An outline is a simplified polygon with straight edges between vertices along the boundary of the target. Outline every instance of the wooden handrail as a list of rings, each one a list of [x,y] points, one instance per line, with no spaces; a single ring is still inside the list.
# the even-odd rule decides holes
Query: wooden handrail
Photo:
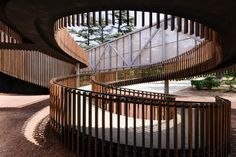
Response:
[[[168,155],[170,152],[180,156],[189,153],[193,155],[201,154],[206,155],[210,153],[214,156],[218,154],[226,155],[230,150],[230,118],[228,113],[230,112],[230,102],[219,97],[216,98],[216,102],[190,102],[167,100],[159,100],[157,97],[154,99],[141,96],[127,96],[118,94],[100,93],[91,91],[67,87],[62,85],[67,78],[59,79],[59,84],[56,79],[51,82],[50,95],[51,95],[50,112],[52,131],[55,136],[60,141],[66,144],[70,149],[79,154],[84,153],[82,156],[88,156],[86,149],[89,149],[91,155],[102,155],[106,156],[108,149],[112,155],[118,151],[120,155],[133,154],[134,148],[136,153],[142,153],[148,156],[150,152],[157,155],[160,153]],[[102,147],[98,147],[98,143],[92,143],[93,139],[102,144]],[[73,77],[76,81],[76,76],[68,78],[71,80]],[[164,138],[157,138],[163,135],[165,135]],[[206,141],[204,145],[201,144],[202,141]],[[203,136],[201,129],[205,131]],[[212,144],[213,138],[216,143]],[[127,137],[132,135],[132,139]],[[126,148],[127,151],[121,151]],[[131,142],[135,139],[135,143]],[[221,147],[223,143],[225,147]],[[161,142],[161,145],[156,144]],[[102,150],[105,152],[100,152]]]
[[[75,59],[76,59],[81,62],[87,66],[88,66],[88,55],[75,41],[71,36],[66,29],[59,29],[54,32],[55,38],[56,41],[59,47],[66,53]]]

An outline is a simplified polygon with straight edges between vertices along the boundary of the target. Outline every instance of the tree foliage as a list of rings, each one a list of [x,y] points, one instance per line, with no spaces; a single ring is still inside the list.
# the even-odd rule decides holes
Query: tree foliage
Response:
[[[128,33],[134,30],[134,17],[130,16],[127,19],[127,11],[123,10],[121,11],[115,11],[115,15],[114,13],[115,19],[115,25],[112,27],[117,30],[117,33],[113,35],[117,36],[120,36]],[[129,25],[127,25],[127,23],[129,20]],[[121,18],[120,16],[121,14]]]
[[[101,21],[102,25],[98,25],[94,26],[90,25],[91,26],[81,26],[80,29],[77,30],[73,28],[69,30],[70,33],[76,35],[77,39],[76,41],[79,43],[82,48],[88,49],[103,43],[119,37],[134,30],[134,19],[131,15],[129,18],[129,27],[127,24],[127,11],[121,11],[121,18],[119,12],[120,11],[115,11],[114,18],[115,16],[115,25],[105,25],[105,19],[101,17]],[[93,18],[90,18],[90,23],[92,23]],[[108,23],[111,23],[111,20],[109,19]],[[96,23],[98,23],[98,19],[97,18]],[[121,22],[118,21],[121,20]]]
[[[191,85],[196,87],[198,90],[203,89],[212,89],[214,87],[219,87],[220,85],[220,81],[215,79],[214,77],[208,77],[202,80],[191,80]]]

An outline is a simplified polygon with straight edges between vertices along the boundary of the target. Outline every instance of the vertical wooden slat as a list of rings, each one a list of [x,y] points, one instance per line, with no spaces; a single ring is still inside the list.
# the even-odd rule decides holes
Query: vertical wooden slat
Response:
[[[164,14],[164,30],[167,30],[168,28],[168,15],[166,14]]]
[[[110,142],[109,151],[110,155],[109,153],[110,157],[114,156],[113,155],[112,149],[113,145],[113,114],[112,116],[113,111],[113,107],[112,96],[110,96],[109,99],[109,104],[110,108],[109,106],[110,116],[109,114],[110,118],[110,139],[109,143]]]
[[[200,115],[200,133],[201,141],[200,139],[201,143],[201,152],[204,157],[205,155],[205,121],[204,123],[205,119],[205,108],[204,104],[201,104],[200,108],[201,106]]]
[[[204,33],[205,35],[204,31],[205,33],[204,25],[202,24],[200,24],[200,37],[201,39],[204,38]]]
[[[118,97],[117,106],[117,156],[120,156],[120,100]]]
[[[71,98],[71,96],[72,94],[70,89],[69,88],[68,95],[68,105],[69,103],[68,108],[68,136],[67,134],[68,139],[67,137],[68,143],[68,147],[70,150],[72,146],[72,142],[71,139],[72,139],[71,137],[72,133],[71,135],[72,130],[71,126],[72,122],[72,118],[71,114],[72,112],[71,113],[72,109],[71,101],[72,103]]]
[[[204,37],[207,41],[209,38],[209,28],[205,26],[204,31]]]
[[[171,30],[172,32],[175,28],[175,16],[171,15]]]
[[[216,140],[217,136],[216,138],[217,129],[215,119],[216,121],[216,109],[215,111],[216,104],[214,103],[212,103],[212,156],[216,156]]]
[[[64,132],[65,130],[64,135],[64,146],[67,147],[67,141],[68,135],[67,137],[68,133],[67,135],[68,129],[68,90],[69,89],[65,88],[65,103],[64,107],[65,119],[65,127]]]
[[[86,143],[85,145],[86,141],[86,100],[87,96],[86,92],[83,92],[83,97],[82,95],[83,99],[83,103],[82,107],[83,111],[83,126],[82,141],[82,156],[85,156],[86,150]]]
[[[118,24],[121,25],[122,25],[122,12],[123,11],[119,10],[119,15]]]
[[[73,90],[72,105],[73,105],[72,110],[72,138],[71,136],[72,140],[71,138],[72,142],[72,151],[75,152],[76,152],[75,142],[76,128],[75,129],[76,125],[75,121],[76,115],[76,92],[77,91]]]
[[[77,106],[77,154],[81,153],[80,152],[80,136],[81,132],[80,134],[81,126],[81,97],[80,90],[77,94],[77,104],[76,102]]]
[[[193,142],[192,137],[192,133],[193,135],[192,128],[192,104],[190,104],[188,108],[188,137],[189,151],[189,156],[192,157],[193,156],[192,151],[193,147],[192,146],[192,140]]]
[[[134,11],[134,26],[137,26],[137,11]]]
[[[194,23],[191,19],[190,22],[190,35],[194,34]]]
[[[99,106],[98,101],[98,96],[96,93],[95,98],[95,157],[98,157],[98,104]]]
[[[87,26],[90,26],[90,12],[85,13],[87,14],[87,23],[86,21]]]
[[[198,37],[199,35],[199,23],[195,22],[195,36]]]
[[[188,19],[184,18],[184,32],[185,34],[188,33],[188,26],[189,28],[188,23]]]
[[[84,13],[82,11],[81,16],[81,25],[84,26],[85,26],[85,24],[84,21],[85,23],[84,18]]]
[[[176,157],[178,157],[178,127],[177,124],[178,126],[177,121],[177,116],[178,112],[177,114],[177,108],[175,104],[174,107],[174,153]]]
[[[159,156],[162,156],[162,138],[161,140],[162,136],[161,132],[162,132],[161,128],[161,124],[162,116],[161,118],[162,114],[162,107],[160,102],[160,105],[158,107],[158,112],[159,110],[158,115],[158,150]]]
[[[133,156],[135,157],[136,155],[136,105],[138,104],[133,103]]]
[[[108,25],[109,20],[108,17],[108,10],[106,10],[105,13],[105,25]]]
[[[102,153],[101,151],[102,155],[100,156],[104,157],[105,155],[105,104],[106,102],[104,94],[102,97],[102,105],[101,103],[102,107],[101,105],[102,111],[102,149],[101,147],[102,151],[101,149]]]
[[[210,152],[211,147],[211,143],[210,145],[211,141],[211,132],[210,134],[211,130],[210,125],[211,125],[210,120],[210,106],[211,105],[207,104],[206,113],[206,130],[207,144],[206,142],[207,146],[207,151],[206,152],[207,156],[211,156],[210,155],[211,150]]]
[[[195,116],[194,120],[195,118],[195,125],[194,123],[195,129],[195,156],[199,156],[200,155],[199,148],[199,106],[197,103],[197,107],[196,105],[194,112],[195,110],[194,114]]]
[[[75,15],[73,13],[72,18],[72,26],[75,26]]]
[[[149,26],[152,27],[153,23],[153,19],[152,21],[153,17],[152,14],[154,13],[150,12],[149,13]]]
[[[142,11],[142,26],[145,26],[145,13],[146,12]]]
[[[71,16],[69,16],[71,15],[67,16],[68,22],[68,26],[71,27]]]
[[[160,26],[160,13],[156,13],[156,16],[157,20],[156,18],[157,24],[157,26],[156,26],[159,30]]]
[[[229,135],[228,133],[229,137],[228,136],[229,139],[229,145],[228,143],[229,154],[231,154],[231,149],[232,137],[231,139],[232,134],[231,119],[231,102],[227,102],[229,103],[228,106],[228,121],[229,119],[228,123],[228,127]]]
[[[96,26],[96,13],[97,12],[93,11],[93,26]]]
[[[145,103],[140,104],[142,105],[142,117],[141,115],[142,121],[142,157],[146,156],[145,155],[145,119],[144,115],[145,117],[144,111],[145,113],[144,104]],[[151,131],[150,132],[150,137],[151,135]],[[151,152],[151,148],[150,146],[150,150]],[[151,125],[150,128],[151,129]]]
[[[154,153],[153,146],[153,108],[154,110],[153,106],[153,102],[151,100],[150,109],[150,157],[153,157],[153,151]],[[144,104],[143,105],[144,107]]]
[[[115,10],[112,10],[112,25],[115,25]]]
[[[184,157],[186,156],[185,149],[185,104],[183,104],[181,111],[181,141],[182,155]]]
[[[216,156],[219,156],[219,144],[220,146],[219,141],[219,124],[220,120],[219,113],[219,107],[218,103],[214,104],[216,105],[215,110],[215,116],[216,114],[215,119],[215,129],[216,133],[215,134],[215,148],[216,146],[215,150],[216,148],[215,154],[216,152]]]
[[[76,14],[76,22],[77,26],[80,26],[80,14]]]
[[[128,102],[127,104],[128,99],[126,97],[125,102],[126,100],[125,105],[125,157],[128,157],[128,118],[129,114],[128,107]]]
[[[225,126],[226,128],[225,123],[225,106],[221,101],[222,105],[222,127],[223,125],[222,130],[222,152],[223,156],[226,156],[225,147],[226,146],[225,139],[226,141],[225,132]]]
[[[182,30],[182,18],[181,17],[177,17],[178,31],[179,32],[183,31]]]
[[[219,153],[221,157],[223,156],[222,145],[223,147],[223,141],[222,143],[223,139],[222,133],[223,123],[222,125],[223,122],[223,118],[222,117],[223,113],[222,115],[223,105],[222,104],[218,104],[220,105],[219,114],[219,118],[220,116],[219,121],[219,136],[220,134],[219,139]]]
[[[129,19],[130,21],[129,14],[129,10],[125,11],[127,12],[127,17],[126,15],[127,21],[127,25],[128,27],[130,22]]]
[[[169,157],[170,155],[170,126],[169,125],[170,115],[169,111],[170,113],[169,107],[170,109],[169,104],[169,102],[167,102],[166,109],[166,113],[167,111],[166,116],[166,156]]]
[[[91,156],[91,152],[92,150],[91,149],[92,145],[91,147],[92,139],[92,93],[90,92],[89,94],[88,107],[89,112],[88,113],[89,122],[88,131],[89,129],[88,134],[88,156],[90,157]]]

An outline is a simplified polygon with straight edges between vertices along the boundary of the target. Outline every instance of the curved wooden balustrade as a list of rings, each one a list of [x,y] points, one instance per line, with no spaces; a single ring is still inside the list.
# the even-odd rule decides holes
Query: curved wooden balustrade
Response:
[[[75,73],[75,65],[58,59],[54,58],[43,53],[38,51],[28,50],[20,50],[0,48],[0,72],[24,81],[37,85],[44,87],[49,88],[49,82],[52,78],[60,76],[70,75]],[[5,44],[10,43],[18,44],[22,42],[22,37],[7,26],[2,22],[0,20],[0,42]]]
[[[230,102],[217,96],[215,102],[194,102],[176,101],[175,96],[166,94],[133,90],[120,87],[121,86],[146,82],[183,78],[207,73],[221,63],[222,57],[222,45],[218,34],[205,26],[184,18],[184,26],[181,26],[183,18],[171,16],[170,20],[166,14],[164,16],[164,29],[168,29],[168,20],[171,21],[171,30],[177,29],[184,32],[197,37],[206,38],[204,41],[192,49],[182,54],[162,62],[130,69],[120,69],[116,68],[106,72],[99,71],[99,73],[54,79],[51,81],[50,96],[50,114],[52,131],[60,141],[73,151],[82,156],[172,156],[227,156],[230,152]],[[85,21],[84,14],[87,14],[87,20],[91,13],[83,13],[72,15],[58,19],[55,25],[55,32],[68,26],[83,25],[95,25]],[[91,89],[82,86],[92,84]],[[160,27],[160,21],[157,21],[157,27]],[[97,13],[92,13],[94,18]],[[107,19],[104,24],[109,24]],[[91,79],[88,76],[93,75]],[[67,42],[66,40],[61,45]]]
[[[49,88],[49,81],[53,78],[55,77],[69,75],[75,73],[75,65],[56,59],[40,52],[36,51],[16,50],[0,49],[0,71],[6,74],[11,76],[22,80],[28,82],[41,86]]]
[[[146,82],[150,82],[162,80],[165,80],[189,77],[203,73],[207,73],[211,69],[215,68],[221,61],[222,57],[222,52],[221,45],[215,40],[213,41],[206,41],[200,44],[191,50],[179,56],[172,58],[161,63],[135,68],[130,69],[116,72],[110,72],[96,73],[94,76],[96,81],[105,83],[110,82],[109,85],[116,86],[122,86]],[[124,75],[121,79],[116,76],[124,74],[127,72],[128,73],[134,72],[129,75]]]
[[[86,52],[78,45],[67,31],[66,29],[59,29],[55,31],[55,39],[59,47],[66,53],[72,57],[83,63],[88,66],[88,56]]]
[[[167,99],[171,100],[175,100],[175,96],[170,94],[159,93],[146,91],[140,90],[136,90],[123,88],[119,87],[115,87],[109,84],[109,85],[104,84],[93,79],[91,79],[92,88],[94,92],[104,93],[111,94],[115,93],[113,94],[125,95],[134,96],[138,96],[142,95],[142,97],[147,98],[152,98],[154,95],[154,100],[157,96],[158,99],[163,99],[163,100]]]
[[[177,57],[167,60],[160,65],[160,64],[149,66],[145,66],[140,70],[147,72],[149,72],[143,77],[139,75],[134,75],[131,77],[127,77],[121,78],[124,80],[119,80],[118,75],[116,71],[111,72],[99,73],[94,75],[92,81],[92,88],[94,92],[98,92],[110,94],[114,94],[134,96],[152,99],[152,97],[152,96],[156,95],[156,97],[153,97],[154,99],[167,100],[175,100],[173,96],[166,94],[154,93],[142,91],[137,91],[118,87],[116,86],[121,86],[140,83],[144,82],[148,82],[157,81],[165,79],[169,79],[174,74],[175,79],[177,76],[176,72],[181,72],[179,77],[183,77],[185,75],[189,76],[188,72],[191,68],[195,73],[206,71],[210,68],[214,68],[220,61],[219,53],[220,55],[222,50],[216,51],[218,45],[217,45],[212,41],[205,41],[193,49]],[[162,73],[157,73],[157,69],[160,69],[160,67],[163,68]],[[180,65],[182,61],[182,66]],[[215,53],[208,53],[213,52]],[[202,66],[207,65],[209,66]],[[165,113],[162,114],[165,115]],[[133,70],[135,69],[130,69]],[[139,73],[140,74],[143,72]]]
[[[73,77],[52,80],[50,91],[51,100],[50,105],[50,115],[53,134],[70,149],[82,156],[162,156],[197,156],[201,155],[212,156],[226,156],[230,151],[230,101],[217,97],[215,102],[190,102],[154,99],[146,97],[94,92],[87,90],[82,87],[78,88],[72,88],[70,82],[76,82],[79,78]],[[164,107],[166,112],[164,120],[161,115],[156,113],[163,113]],[[89,79],[86,84],[90,84]]]
[[[93,79],[91,79],[92,89],[93,92],[102,93],[112,94],[116,94],[124,96],[129,96],[145,98],[152,100],[168,100],[173,101],[175,100],[175,96],[173,95],[160,93],[137,90],[128,89],[124,88],[114,87],[109,85],[105,85]],[[121,115],[125,113],[125,105],[120,105],[120,109]],[[150,106],[144,105],[145,111],[144,115],[142,115],[146,118],[148,118],[147,114],[148,116],[149,112],[145,110]],[[154,107],[155,108],[153,112],[155,112],[152,114],[157,115],[152,119],[155,120],[156,120],[158,116],[158,109]],[[166,111],[166,110],[163,106],[162,113],[162,119],[165,119]],[[131,109],[133,105],[129,105],[128,109],[129,108],[130,109],[128,113],[127,114],[128,116],[132,115],[132,109]],[[116,113],[116,104],[113,104],[114,108],[113,112]],[[102,105],[100,101],[98,105],[100,107],[102,107]],[[136,116],[137,118],[139,117],[139,113],[138,112]],[[109,105],[104,108],[109,109]],[[171,117],[174,115],[170,114],[170,118]]]
[[[22,42],[22,38],[19,34],[14,31],[9,27],[1,21],[0,22],[0,42],[3,43],[20,43]]]

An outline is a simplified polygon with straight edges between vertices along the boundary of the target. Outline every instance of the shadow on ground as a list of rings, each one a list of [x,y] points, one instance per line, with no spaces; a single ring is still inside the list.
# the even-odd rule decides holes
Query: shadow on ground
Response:
[[[22,134],[22,129],[24,125],[25,121],[26,121],[35,113],[39,111],[45,107],[49,105],[49,100],[44,100],[19,109],[20,108],[4,109],[0,109],[0,151],[1,157],[33,157],[31,156],[38,157],[64,157],[64,156],[68,157],[73,156],[69,151],[65,149],[59,144],[51,140],[45,139],[45,127],[48,122],[48,117],[44,118],[36,128],[35,136],[37,141],[39,142],[39,146],[36,145],[30,142],[25,138],[23,132]]]

